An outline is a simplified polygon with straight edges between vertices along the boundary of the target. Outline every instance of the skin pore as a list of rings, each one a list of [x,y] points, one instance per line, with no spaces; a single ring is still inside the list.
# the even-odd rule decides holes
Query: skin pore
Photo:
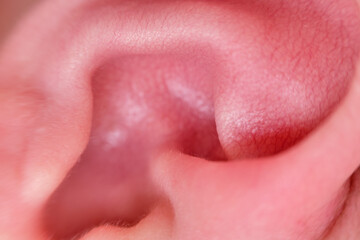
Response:
[[[360,82],[357,63],[360,49],[360,14],[357,1],[318,0],[294,1],[266,0],[188,1],[142,0],[70,1],[50,0],[43,2],[21,19],[11,32],[3,30],[4,42],[0,47],[0,239],[83,239],[157,239],[161,240],[244,239],[251,240],[284,239],[319,240],[358,239],[360,235],[359,188],[360,144]]]

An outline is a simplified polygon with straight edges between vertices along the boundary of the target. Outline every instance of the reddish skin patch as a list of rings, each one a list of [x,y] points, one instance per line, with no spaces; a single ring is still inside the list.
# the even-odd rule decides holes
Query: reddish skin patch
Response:
[[[9,40],[0,57],[0,84],[5,93],[21,97],[0,113],[0,133],[10,134],[11,143],[0,137],[2,145],[24,150],[14,155],[6,146],[1,153],[7,175],[0,180],[6,183],[0,190],[7,199],[0,201],[0,210],[4,209],[6,222],[0,221],[0,232],[10,239],[46,239],[50,236],[61,239],[70,237],[104,223],[115,223],[120,227],[138,225],[128,230],[105,227],[90,232],[82,239],[109,239],[116,237],[170,239],[317,239],[328,231],[349,193],[348,181],[359,165],[360,154],[355,146],[359,139],[360,128],[358,124],[359,82],[357,78],[343,104],[325,124],[304,140],[334,109],[345,95],[354,76],[360,38],[358,9],[354,1],[238,1],[150,2],[124,1],[88,2],[80,1],[46,3],[24,22]],[[18,115],[30,120],[25,124],[13,121]],[[345,150],[339,146],[339,139],[350,148]],[[166,226],[166,231],[157,233],[158,226]],[[22,116],[24,103],[27,109],[26,116]],[[33,36],[35,26],[40,34]],[[53,20],[43,23],[51,15]],[[21,92],[30,92],[27,98]],[[8,79],[18,79],[15,83]]]

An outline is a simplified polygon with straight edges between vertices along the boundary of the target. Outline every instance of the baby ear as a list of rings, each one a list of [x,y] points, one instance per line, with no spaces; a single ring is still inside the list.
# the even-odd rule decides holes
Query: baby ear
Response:
[[[344,207],[347,200],[353,190],[351,186],[352,177],[360,165],[360,152],[358,146],[360,142],[359,114],[360,100],[360,87],[359,63],[356,67],[357,73],[351,70],[345,72],[346,77],[338,71],[334,76],[331,69],[337,68],[339,58],[325,58],[332,45],[324,46],[323,40],[312,42],[310,47],[286,48],[275,33],[281,28],[282,24],[296,24],[288,22],[281,22],[267,36],[268,44],[257,45],[258,37],[250,44],[246,34],[241,35],[245,41],[240,41],[239,45],[249,43],[248,48],[243,47],[241,52],[232,52],[230,59],[224,63],[225,70],[215,91],[215,116],[220,142],[228,158],[235,161],[212,162],[176,151],[166,152],[160,155],[157,164],[153,164],[153,176],[158,185],[162,188],[164,197],[170,199],[175,217],[174,224],[180,239],[201,239],[205,236],[217,236],[226,239],[272,239],[276,238],[293,239],[317,239],[329,230]],[[275,55],[260,55],[258,49],[264,54],[263,46],[276,48]],[[354,43],[355,54],[349,69],[353,69],[358,57],[358,43]],[[303,33],[301,38],[294,38],[290,42],[306,42],[307,33]],[[331,52],[341,58],[347,54],[341,51]],[[335,39],[342,41],[335,32],[329,43]],[[358,32],[355,28],[353,32],[354,39],[358,39]],[[293,52],[299,52],[299,59],[293,58]],[[232,63],[232,67],[226,68],[226,63]],[[238,73],[237,78],[230,73]],[[300,64],[295,66],[293,60]],[[264,56],[259,59],[253,56]],[[316,50],[317,46],[323,46]]]
[[[211,162],[174,151],[166,153],[160,157],[153,174],[159,185],[164,188],[164,194],[173,205],[176,227],[180,235],[179,239],[186,239],[189,235],[200,240],[202,235],[219,236],[225,239],[274,239],[274,236],[285,236],[289,239],[317,239],[329,230],[344,206],[345,201],[353,190],[351,186],[352,177],[360,164],[360,153],[357,146],[360,142],[358,112],[360,102],[359,87],[359,66],[355,76],[352,70],[343,72],[348,76],[338,73],[334,75],[330,72],[337,66],[337,58],[323,58],[331,45],[324,46],[323,41],[314,41],[308,49],[286,48],[276,36],[275,29],[266,36],[271,40],[265,44],[256,46],[256,41],[252,42],[252,48],[244,48],[238,55],[234,53],[229,56],[242,57],[232,61],[236,67],[228,68],[216,89],[215,100],[215,118],[220,141],[228,158],[235,161],[221,162]],[[273,55],[261,55],[257,52],[265,53],[261,46],[271,46],[278,50]],[[294,66],[293,52],[299,52],[298,65]],[[306,41],[307,33],[303,33],[302,38],[290,40],[291,42]],[[358,31],[354,30],[354,38],[358,40]],[[354,43],[355,52],[358,52],[358,44]],[[339,51],[338,57],[348,55]],[[355,54],[351,67],[359,55]],[[321,51],[315,49],[317,45],[322,46]],[[238,73],[237,79],[229,73]],[[255,61],[253,56],[263,56]],[[334,39],[340,40],[333,31]],[[310,58],[315,55],[320,58]],[[244,56],[250,57],[244,61]],[[195,237],[192,233],[199,233]],[[320,73],[319,69],[326,70]],[[345,94],[346,98],[340,101]],[[271,33],[275,34],[273,40]],[[341,102],[340,106],[333,108]]]
[[[352,177],[360,165],[360,151],[358,147],[360,140],[359,108],[360,104],[360,76],[359,71],[355,77],[349,93],[337,110],[324,122],[306,138],[290,149],[281,153],[267,157],[246,160],[223,162],[212,162],[171,151],[160,156],[153,168],[153,176],[158,185],[163,189],[163,194],[171,203],[175,218],[174,223],[181,240],[190,235],[198,239],[206,233],[212,236],[220,236],[226,239],[236,239],[240,237],[248,239],[263,239],[263,233],[271,239],[275,236],[290,236],[289,239],[311,239],[322,236],[325,232],[329,231],[334,221],[343,209],[346,201],[353,204],[345,207],[354,209],[352,205],[357,204],[356,200],[347,198],[353,197]],[[251,229],[247,226],[257,226]],[[355,212],[350,216],[356,216]]]
[[[144,11],[138,11],[143,2],[92,2],[77,1],[59,2],[47,1],[23,22],[5,46],[0,59],[0,100],[3,106],[0,110],[0,157],[2,165],[0,172],[0,210],[4,217],[0,219],[0,239],[31,239],[66,238],[105,222],[106,226],[97,228],[83,237],[90,240],[100,236],[137,238],[174,239],[297,239],[310,239],[320,236],[336,216],[349,192],[349,178],[359,165],[359,153],[355,146],[359,141],[358,113],[359,91],[358,75],[341,106],[323,123],[318,127],[345,94],[358,50],[358,15],[351,4],[343,3],[336,7],[349,10],[330,17],[337,9],[315,3],[311,6],[293,2],[280,6],[278,1],[233,1],[204,3],[172,2],[152,6],[144,4]],[[112,130],[109,126],[118,126],[120,121],[132,134]],[[122,145],[124,151],[113,150],[114,145],[125,139],[129,145]],[[116,85],[115,77],[130,78],[125,85]],[[148,119],[144,118],[142,106],[152,106]],[[142,96],[151,92],[171,95],[165,99],[157,99],[158,94]],[[96,101],[99,88],[108,101]],[[101,164],[113,154],[107,169]],[[163,86],[153,82],[156,78],[165,79]],[[333,10],[325,17],[319,15],[325,9]],[[157,147],[153,152],[139,146]],[[121,94],[113,95],[114,89],[120,89]],[[106,115],[106,124],[100,121]],[[139,159],[149,160],[144,164]]]

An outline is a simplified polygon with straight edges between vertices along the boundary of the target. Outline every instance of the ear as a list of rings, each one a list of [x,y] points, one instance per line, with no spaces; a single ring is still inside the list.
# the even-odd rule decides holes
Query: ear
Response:
[[[162,155],[158,160],[153,172],[154,178],[163,189],[164,195],[169,197],[175,211],[176,225],[181,236],[186,236],[198,231],[202,234],[209,231],[214,235],[230,239],[236,236],[245,236],[251,239],[258,239],[264,235],[271,237],[284,235],[304,239],[315,239],[330,232],[338,216],[342,216],[341,212],[346,212],[347,219],[340,220],[349,223],[342,227],[357,226],[357,217],[359,213],[355,210],[358,203],[355,193],[358,185],[352,182],[352,178],[359,179],[354,174],[359,167],[360,159],[358,147],[359,141],[358,107],[360,90],[359,85],[359,75],[357,74],[351,91],[346,99],[335,113],[309,136],[289,150],[273,156],[256,159],[227,162],[211,162],[172,151]],[[242,235],[233,235],[235,226],[242,230]],[[206,226],[216,226],[210,230]],[[248,230],[247,226],[257,226]],[[194,210],[185,211],[190,208]],[[213,209],[222,209],[217,211]]]
[[[327,231],[337,217],[351,191],[350,180],[360,163],[358,145],[360,133],[357,110],[360,103],[360,84],[355,71],[359,48],[359,18],[357,5],[352,1],[320,1],[281,3],[275,1],[163,2],[151,3],[123,1],[88,2],[48,2],[39,7],[28,19],[21,24],[5,46],[0,58],[1,100],[1,136],[0,141],[2,163],[0,208],[4,217],[0,224],[0,231],[6,239],[66,239],[78,235],[84,239],[142,238],[170,239],[317,239]],[[39,33],[34,36],[33,28]]]

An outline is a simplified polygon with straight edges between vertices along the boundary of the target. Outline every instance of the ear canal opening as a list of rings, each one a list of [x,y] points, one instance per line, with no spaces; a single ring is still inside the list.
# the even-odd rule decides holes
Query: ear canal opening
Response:
[[[228,160],[226,155],[219,140],[215,122],[210,122],[204,129],[190,130],[182,135],[178,141],[179,145],[178,144],[177,150],[185,154],[190,156],[204,159],[210,161],[226,161]]]

